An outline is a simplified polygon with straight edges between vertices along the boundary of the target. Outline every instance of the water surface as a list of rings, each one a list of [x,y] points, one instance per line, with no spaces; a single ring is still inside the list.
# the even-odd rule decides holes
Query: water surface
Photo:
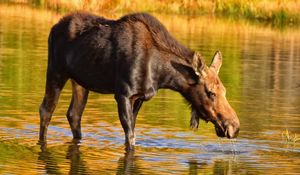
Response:
[[[300,30],[287,28],[284,31],[261,25],[255,25],[242,21],[221,20],[210,17],[192,17],[155,14],[177,39],[189,47],[202,53],[208,63],[216,50],[221,50],[224,60],[220,75],[222,81],[227,88],[227,97],[239,116],[241,123],[241,131],[238,139],[232,142],[225,139],[217,139],[213,125],[201,122],[199,130],[195,132],[189,129],[190,109],[178,93],[167,90],[160,90],[156,97],[143,105],[137,119],[137,144],[135,153],[124,154],[123,132],[117,116],[116,104],[112,95],[102,95],[91,92],[82,122],[83,139],[79,142],[73,142],[71,133],[65,114],[70,102],[71,93],[70,84],[66,85],[49,127],[47,146],[37,145],[39,121],[38,108],[44,93],[45,75],[47,60],[47,38],[50,28],[62,16],[49,11],[34,9],[24,5],[10,5],[0,4],[0,174],[65,174],[69,173],[78,174],[279,174],[300,174],[300,145],[286,142],[282,134],[287,128],[290,132],[300,134]],[[103,14],[115,18],[121,15]]]

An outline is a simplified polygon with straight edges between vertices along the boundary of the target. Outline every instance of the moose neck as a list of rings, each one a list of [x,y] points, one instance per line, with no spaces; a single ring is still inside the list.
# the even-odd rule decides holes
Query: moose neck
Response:
[[[178,92],[185,96],[184,94],[186,94],[189,86],[188,83],[188,82],[184,76],[177,70],[172,66],[171,62],[177,63],[178,64],[182,64],[187,66],[191,66],[192,54],[185,58],[185,60],[176,56],[177,55],[170,54],[166,55],[168,56],[164,55],[165,60],[163,61],[168,60],[169,63],[167,64],[160,64],[164,66],[160,67],[161,71],[158,71],[162,73],[161,74],[160,79],[159,77],[158,87],[164,89],[170,89]]]

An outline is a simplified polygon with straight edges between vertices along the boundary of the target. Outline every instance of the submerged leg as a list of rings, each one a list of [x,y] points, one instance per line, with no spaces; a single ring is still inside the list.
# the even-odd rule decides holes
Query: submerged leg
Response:
[[[139,99],[138,99],[134,101],[133,106],[133,114],[136,120],[136,118],[138,113],[143,103],[143,100]]]
[[[135,143],[134,124],[134,117],[131,103],[129,98],[121,95],[116,95],[115,98],[117,102],[118,106],[118,108],[119,118],[122,126],[125,133],[125,142],[126,150],[133,150],[134,148]]]
[[[46,91],[43,100],[42,105],[41,103],[39,111],[40,115],[40,124],[39,139],[40,141],[44,141],[46,140],[47,130],[53,113],[59,98],[60,93],[65,84],[65,83],[67,80],[67,78],[63,78],[60,76],[56,76],[61,78],[55,78],[55,79],[48,75],[46,85]]]
[[[89,91],[78,84],[74,81],[72,81],[72,98],[71,103],[69,107],[68,111],[66,115],[68,119],[73,135],[73,138],[76,139],[81,139],[82,135],[81,134],[81,120],[82,114],[86,105]]]
[[[131,104],[133,104],[133,108],[132,106],[133,112],[133,127],[135,128],[136,121],[137,115],[143,103],[143,100],[139,99],[137,99]],[[136,136],[135,132],[133,133],[134,135],[134,141],[136,137]]]

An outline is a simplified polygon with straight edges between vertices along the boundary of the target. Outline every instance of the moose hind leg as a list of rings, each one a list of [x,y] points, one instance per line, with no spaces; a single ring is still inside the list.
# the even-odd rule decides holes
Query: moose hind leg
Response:
[[[48,76],[47,79],[46,85],[46,89],[42,104],[41,104],[39,109],[40,117],[40,123],[39,140],[41,141],[45,141],[46,139],[47,132],[48,128],[52,115],[54,111],[60,95],[60,93],[65,84],[65,82],[68,80],[65,78],[58,79],[60,78],[55,79],[49,78],[51,76]]]
[[[74,140],[75,139],[81,139],[82,136],[81,131],[81,120],[82,114],[86,105],[89,91],[81,86],[79,84],[72,80],[72,99],[66,116],[67,116],[72,132]]]

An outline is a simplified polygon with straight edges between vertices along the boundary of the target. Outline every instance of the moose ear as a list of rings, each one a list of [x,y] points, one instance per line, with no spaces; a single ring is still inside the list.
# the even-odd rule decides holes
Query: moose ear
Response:
[[[179,73],[183,75],[183,76],[186,80],[188,84],[197,84],[199,80],[199,78],[196,74],[193,68],[183,64],[172,61],[171,60],[171,64]]]
[[[204,76],[206,75],[204,70],[205,66],[205,63],[201,57],[203,57],[199,54],[201,53],[195,52],[193,56],[192,65],[193,68],[196,75],[200,76]]]
[[[218,73],[222,64],[222,56],[220,51],[217,51],[215,54],[211,63],[210,66],[211,69],[215,70],[216,73]]]

